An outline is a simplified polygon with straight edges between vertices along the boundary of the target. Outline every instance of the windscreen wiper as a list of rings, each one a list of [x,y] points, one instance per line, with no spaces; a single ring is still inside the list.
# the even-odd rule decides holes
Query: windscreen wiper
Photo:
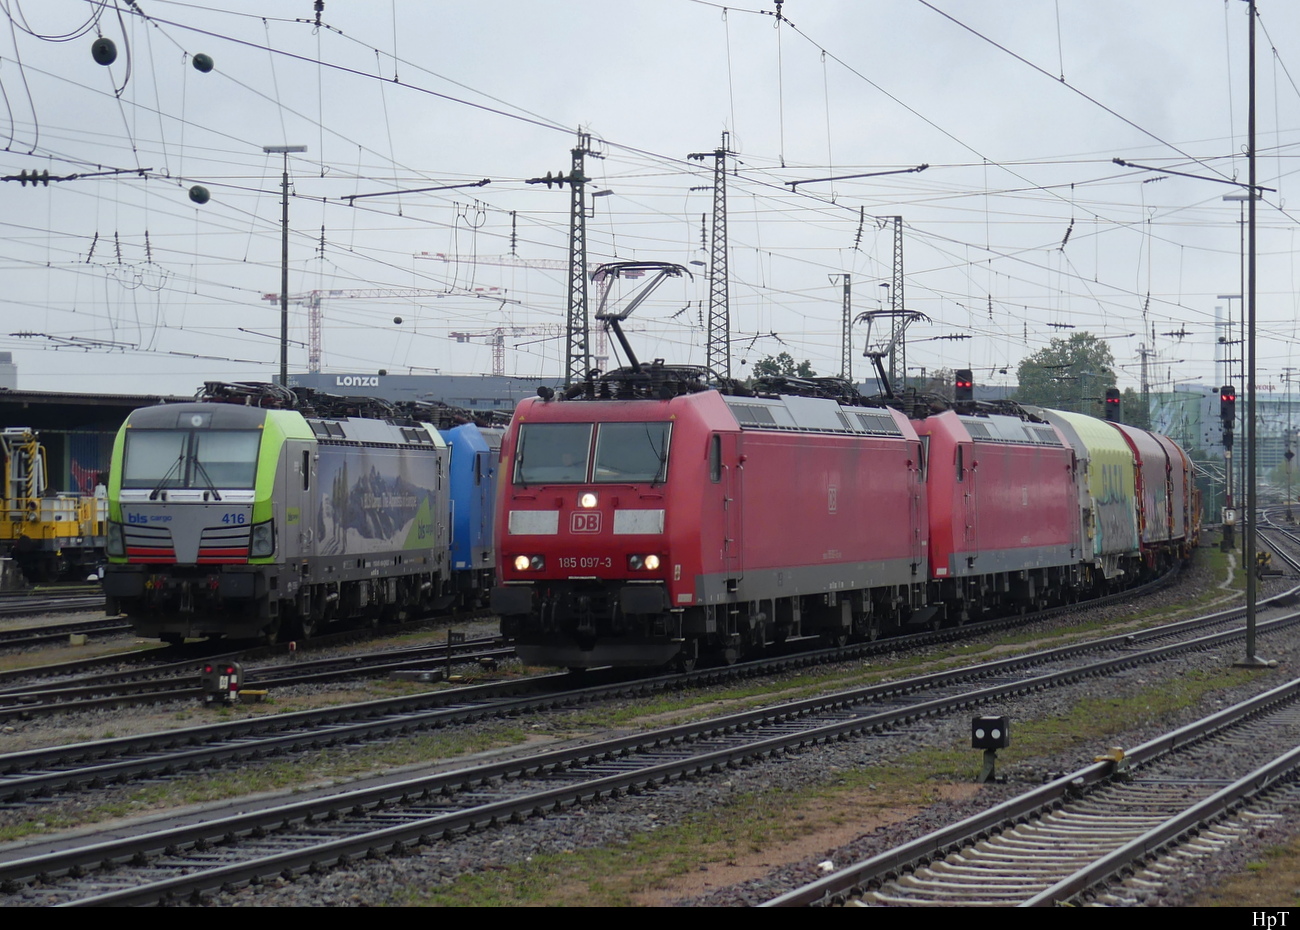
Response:
[[[207,483],[208,489],[212,495],[214,500],[219,501],[223,500],[214,482],[210,477],[200,459],[196,456],[194,459],[194,467],[196,472]]]
[[[184,462],[184,450],[178,456],[176,461],[162,477],[159,482],[150,493],[149,500],[157,500],[167,483],[174,475],[178,473]]]

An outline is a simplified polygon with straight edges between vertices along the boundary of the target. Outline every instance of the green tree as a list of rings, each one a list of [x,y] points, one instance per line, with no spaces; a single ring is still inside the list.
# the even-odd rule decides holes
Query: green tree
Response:
[[[1124,388],[1121,397],[1121,422],[1143,429],[1151,430],[1150,412],[1144,404],[1141,393],[1131,388]]]
[[[1089,332],[1079,331],[1066,338],[1053,338],[1047,347],[1024,358],[1017,367],[1018,387],[1016,398],[1019,402],[1098,416],[1102,414],[1103,400],[1106,389],[1116,386],[1115,363],[1109,346]]]
[[[808,378],[816,377],[816,373],[812,368],[808,359],[797,364],[789,353],[784,351],[775,356],[770,355],[754,363],[753,370],[754,377],[777,376]]]
[[[936,395],[949,402],[954,402],[954,389],[955,373],[952,368],[942,367],[930,372],[921,385],[921,390],[925,393]]]

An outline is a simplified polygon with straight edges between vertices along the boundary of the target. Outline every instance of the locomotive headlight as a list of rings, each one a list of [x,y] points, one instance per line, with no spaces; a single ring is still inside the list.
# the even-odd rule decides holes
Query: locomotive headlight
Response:
[[[598,501],[597,495],[592,492],[585,492],[579,496],[579,507],[586,509],[592,509],[597,505]]]
[[[250,545],[250,557],[271,557],[274,553],[274,528],[271,520],[252,526]]]
[[[125,550],[123,528],[121,524],[109,522],[107,526],[105,546],[106,553],[110,556],[119,557],[125,556]]]
[[[545,566],[544,558],[540,555],[520,555],[515,558],[513,563],[516,570],[521,572],[528,571],[541,571]]]
[[[658,569],[661,563],[660,557],[653,554],[644,556],[637,554],[628,556],[627,562],[629,570],[634,571],[648,570],[653,571]]]
[[[643,565],[643,558],[639,555],[630,555],[628,558],[628,566],[630,570],[637,571],[642,569]]]
[[[645,557],[645,569],[652,571],[657,570],[660,566],[660,558],[656,555],[652,554]]]

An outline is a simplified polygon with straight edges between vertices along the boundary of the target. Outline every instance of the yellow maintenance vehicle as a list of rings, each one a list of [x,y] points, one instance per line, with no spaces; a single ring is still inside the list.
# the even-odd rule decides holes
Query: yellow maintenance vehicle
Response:
[[[28,583],[67,578],[82,580],[97,570],[104,553],[104,529],[107,517],[106,488],[97,485],[93,496],[51,490],[48,485],[45,452],[36,432],[27,427],[8,427],[0,431],[0,450],[4,455],[2,497],[0,501],[0,552],[12,558]]]

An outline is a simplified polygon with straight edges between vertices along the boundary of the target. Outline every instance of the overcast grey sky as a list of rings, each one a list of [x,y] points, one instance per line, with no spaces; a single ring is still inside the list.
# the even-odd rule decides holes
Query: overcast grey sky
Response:
[[[728,178],[734,367],[783,350],[830,375],[839,371],[840,294],[829,275],[851,273],[857,311],[879,308],[891,273],[892,237],[881,218],[903,216],[907,306],[933,319],[912,329],[911,366],[975,367],[980,381],[1007,382],[1020,358],[1077,326],[1109,339],[1126,386],[1137,386],[1139,346],[1155,349],[1154,382],[1214,378],[1214,306],[1240,290],[1240,204],[1222,201],[1240,187],[1120,168],[1116,157],[1202,176],[1246,180],[1247,6],[1240,0],[1030,0],[993,4],[963,0],[791,0],[732,7],[688,0],[414,2],[327,0],[318,28],[311,0],[204,3],[141,0],[133,8],[71,0],[8,0],[9,30],[0,29],[0,173],[47,170],[55,177],[125,168],[127,172],[42,185],[0,184],[1,348],[14,351],[23,389],[190,392],[207,378],[275,378],[279,308],[262,297],[279,290],[281,158],[262,146],[301,143],[309,151],[292,157],[290,289],[422,289],[420,297],[326,298],[322,308],[325,371],[489,372],[487,340],[450,337],[508,326],[506,372],[546,380],[563,373],[564,272],[491,263],[512,250],[521,260],[559,262],[566,257],[569,194],[523,181],[567,168],[579,127],[605,157],[588,160],[594,215],[589,224],[590,260],[707,261],[700,230],[710,202],[711,162],[687,161],[731,133],[735,172]],[[1277,383],[1296,357],[1295,214],[1288,202],[1300,121],[1300,13],[1293,2],[1261,0],[1258,39],[1259,184],[1273,188],[1260,206],[1261,383]],[[698,265],[696,280],[668,283],[633,318],[638,355],[702,363],[707,286]],[[306,311],[292,307],[291,369],[306,367]],[[916,167],[923,172],[789,187],[788,181]],[[103,68],[90,55],[97,32],[115,41],[118,61]],[[384,195],[488,179],[485,187]],[[201,207],[186,195],[194,183],[212,191]],[[191,67],[197,52],[215,60],[210,74]],[[857,335],[855,373],[866,373]]]

